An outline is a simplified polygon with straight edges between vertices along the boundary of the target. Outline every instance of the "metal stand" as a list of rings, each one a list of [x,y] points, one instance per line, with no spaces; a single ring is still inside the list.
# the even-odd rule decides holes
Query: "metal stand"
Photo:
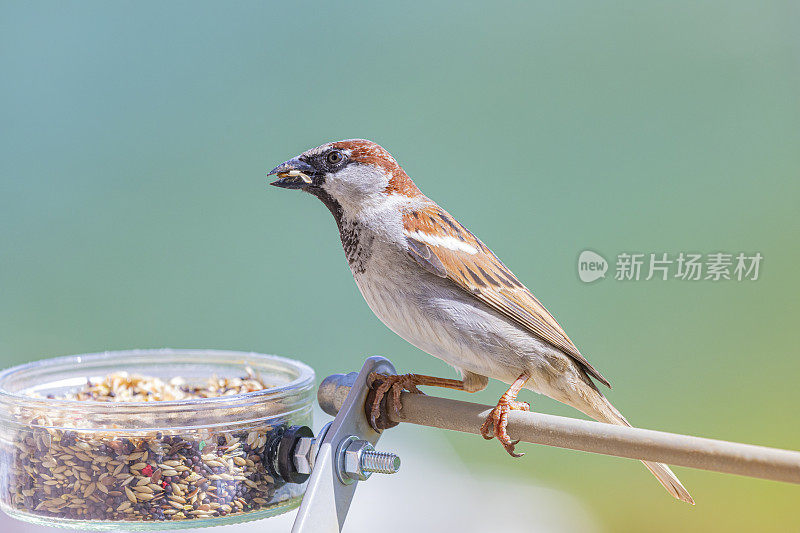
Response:
[[[370,427],[365,415],[364,406],[368,392],[367,379],[371,372],[395,374],[393,364],[383,357],[374,356],[367,359],[359,374],[348,374],[347,386],[352,379],[352,387],[322,382],[318,396],[327,398],[338,394],[346,396],[335,418],[324,433],[320,435],[321,440],[305,494],[292,529],[292,533],[317,533],[340,532],[348,512],[358,481],[365,480],[371,472],[391,473],[399,469],[399,458],[391,454],[375,452],[373,446],[381,436]]]

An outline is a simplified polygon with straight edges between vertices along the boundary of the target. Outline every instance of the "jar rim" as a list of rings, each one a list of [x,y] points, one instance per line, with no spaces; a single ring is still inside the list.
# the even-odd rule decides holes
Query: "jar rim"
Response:
[[[312,387],[315,376],[313,369],[304,363],[289,358],[255,352],[207,349],[180,349],[162,348],[158,349],[139,349],[101,352],[54,357],[22,364],[0,371],[0,403],[57,410],[78,410],[100,413],[128,413],[145,409],[151,413],[155,411],[175,411],[190,408],[203,410],[207,408],[222,408],[255,404],[267,399],[273,400],[304,392]],[[144,359],[148,357],[171,355],[181,357],[198,356],[197,364],[209,363],[201,358],[229,358],[276,363],[285,369],[296,373],[297,377],[284,384],[251,392],[216,397],[158,401],[107,402],[94,400],[74,400],[59,398],[39,398],[20,391],[10,391],[6,386],[9,381],[26,372],[40,370],[67,364],[79,365],[85,363],[108,361],[119,359],[129,364],[137,358]]]

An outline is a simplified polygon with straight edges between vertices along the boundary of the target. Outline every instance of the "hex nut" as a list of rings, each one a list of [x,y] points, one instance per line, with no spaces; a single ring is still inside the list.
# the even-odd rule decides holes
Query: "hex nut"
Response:
[[[354,479],[363,481],[367,479],[371,476],[372,472],[364,472],[361,467],[362,456],[364,452],[374,450],[372,444],[367,441],[361,440],[355,440],[347,446],[344,452],[344,473]]]
[[[293,453],[293,457],[296,470],[302,474],[310,474],[313,468],[316,452],[316,439],[311,437],[303,437],[298,440]]]

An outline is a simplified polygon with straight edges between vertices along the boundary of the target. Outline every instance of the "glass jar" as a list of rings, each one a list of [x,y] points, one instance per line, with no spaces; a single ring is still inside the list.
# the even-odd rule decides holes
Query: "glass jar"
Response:
[[[313,369],[295,360],[255,353],[207,350],[163,350],[109,352],[56,358],[22,365],[0,372],[0,508],[13,517],[40,524],[85,529],[124,529],[135,530],[214,526],[274,516],[298,506],[306,485],[286,483],[273,471],[268,457],[269,449],[289,425],[312,425]],[[243,378],[248,372],[269,386],[254,392],[188,400],[118,402],[58,399],[94,380],[120,371],[159,378],[165,382],[178,376],[188,384],[206,383],[210,377]]]

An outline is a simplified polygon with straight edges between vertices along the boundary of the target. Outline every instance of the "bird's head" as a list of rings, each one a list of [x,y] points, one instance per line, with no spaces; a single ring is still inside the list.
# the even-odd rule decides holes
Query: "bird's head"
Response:
[[[306,151],[274,168],[267,176],[277,175],[278,179],[270,184],[278,187],[303,190],[319,197],[330,209],[332,203],[345,213],[359,211],[366,206],[379,204],[392,194],[401,194],[413,197],[421,193],[391,155],[382,147],[371,141],[358,139],[328,143]]]

